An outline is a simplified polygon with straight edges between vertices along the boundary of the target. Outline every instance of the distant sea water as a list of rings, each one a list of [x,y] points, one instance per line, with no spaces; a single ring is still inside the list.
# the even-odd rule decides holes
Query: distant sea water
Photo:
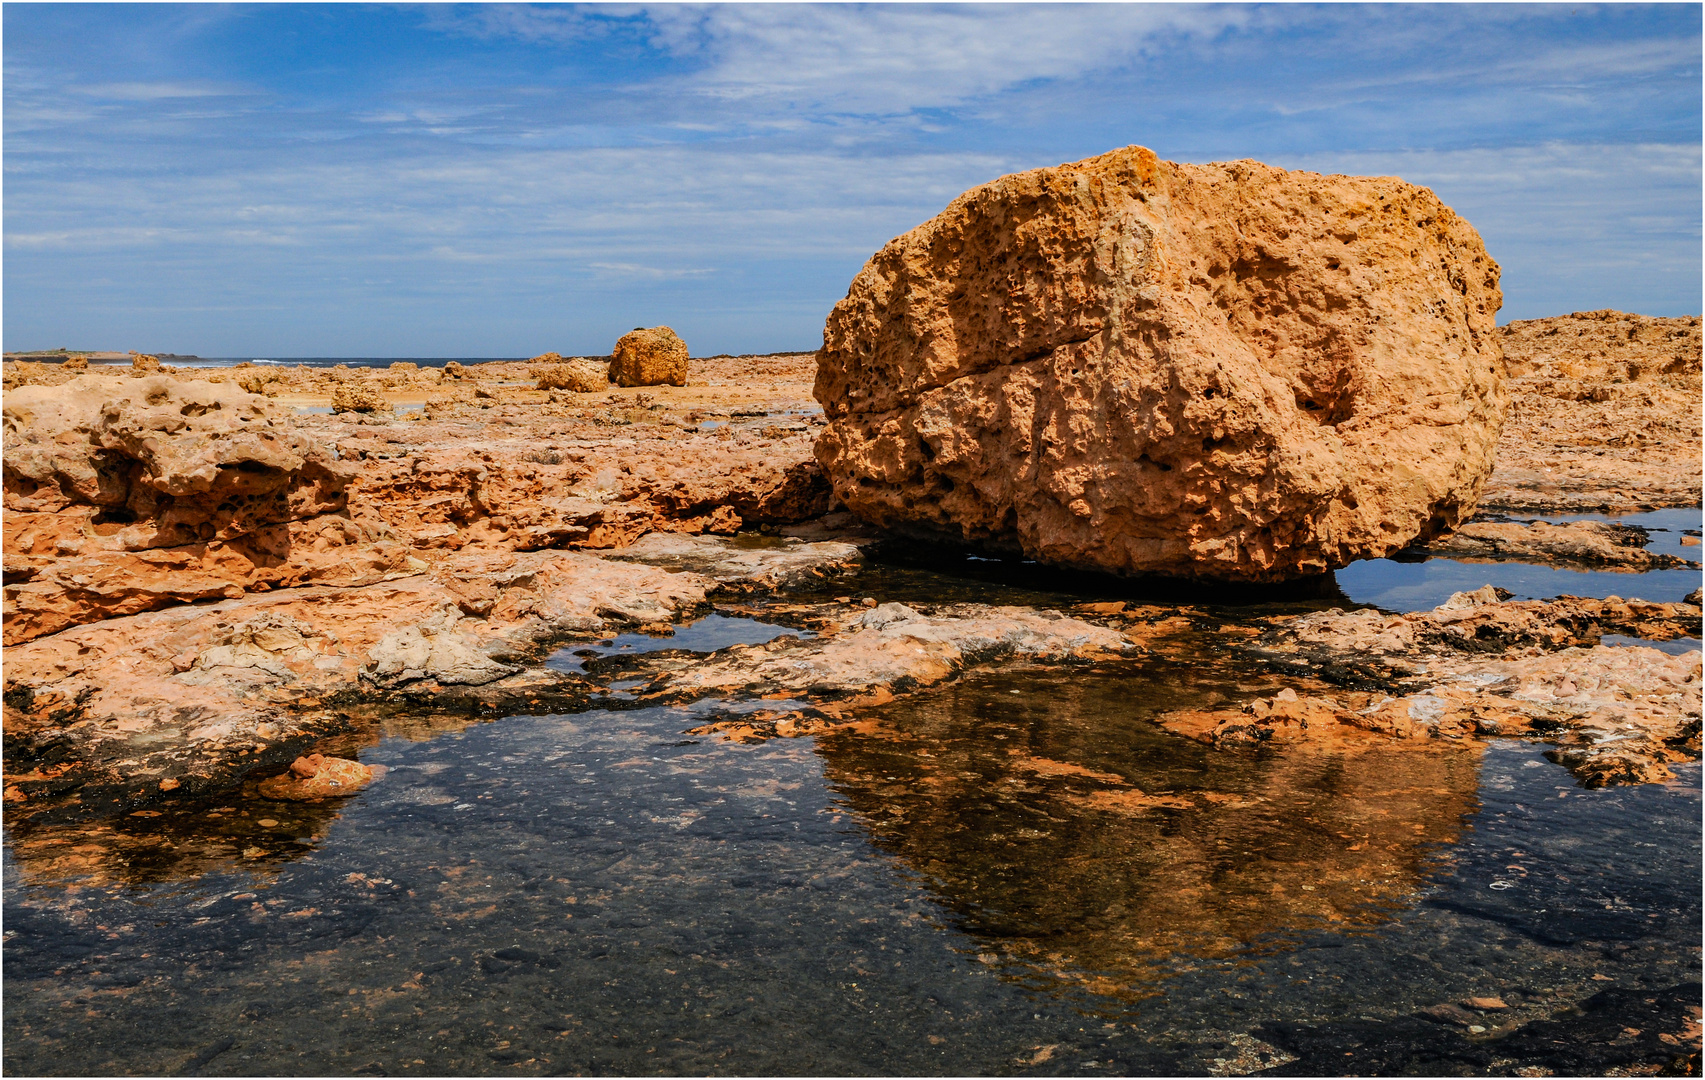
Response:
[[[292,366],[304,366],[312,368],[332,368],[341,364],[349,367],[388,368],[391,364],[400,362],[413,363],[420,367],[443,367],[447,362],[455,361],[465,365],[497,361],[526,361],[528,357],[236,357],[198,357],[190,358],[162,356],[162,363],[169,366],[187,368],[226,367],[245,362],[261,365]],[[129,365],[128,359],[108,362]]]

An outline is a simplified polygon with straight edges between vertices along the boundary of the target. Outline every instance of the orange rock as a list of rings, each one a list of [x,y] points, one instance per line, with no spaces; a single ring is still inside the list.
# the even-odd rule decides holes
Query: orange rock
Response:
[[[1003,177],[959,197],[937,217],[889,243],[868,262],[827,320],[814,391],[830,422],[815,451],[844,505],[877,526],[1017,549],[1041,561],[1122,573],[1159,573],[1233,580],[1274,580],[1324,571],[1439,535],[1469,517],[1491,463],[1506,403],[1498,335],[1498,269],[1473,229],[1428,191],[1396,180],[1289,172],[1247,161],[1195,166],[1158,161],[1149,150],[1132,146],[1081,162]]]
[[[1606,310],[1509,323],[1500,332],[1511,375],[1512,406],[1481,505],[1531,512],[1624,512],[1644,508],[1698,506],[1701,498],[1701,317],[1660,318]]]
[[[315,754],[295,759],[287,773],[261,782],[258,787],[259,793],[266,798],[294,801],[300,801],[353,794],[374,779],[374,769],[355,761]]]
[[[609,380],[621,387],[656,386],[661,385],[686,386],[688,377],[688,348],[670,327],[660,326],[652,328],[637,328],[619,339],[613,352],[609,368]]]
[[[566,390],[578,393],[590,393],[608,389],[609,381],[605,373],[592,364],[575,361],[564,361],[559,356],[555,362],[537,364],[532,370],[537,380],[536,387],[541,390]]]

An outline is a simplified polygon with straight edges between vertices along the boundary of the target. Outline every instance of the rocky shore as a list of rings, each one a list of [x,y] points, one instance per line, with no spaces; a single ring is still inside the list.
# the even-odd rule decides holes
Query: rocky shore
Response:
[[[822,731],[978,666],[1127,663],[1228,647],[1281,682],[1251,700],[1163,716],[1163,726],[1223,748],[1274,743],[1376,744],[1393,752],[1494,734],[1546,737],[1585,784],[1661,780],[1668,761],[1699,756],[1699,656],[1597,644],[1607,632],[1655,641],[1699,634],[1699,603],[1508,602],[1483,589],[1430,612],[1391,617],[1366,608],[1224,624],[1192,608],[1089,601],[1074,611],[863,603],[825,596],[879,538],[838,509],[811,453],[822,419],[811,399],[812,357],[695,359],[687,386],[542,392],[521,364],[476,365],[461,371],[107,368],[6,363],[5,797],[9,815],[129,813],[158,801],[214,794],[250,778],[278,774],[319,741],[396,710],[478,714],[582,708],[623,677],[636,701],[773,700],[703,727],[746,739]],[[1699,321],[1594,313],[1509,327],[1516,405],[1479,518],[1425,550],[1457,557],[1644,569],[1677,562],[1648,553],[1632,530],[1596,522],[1538,523],[1520,515],[1698,504],[1698,414]],[[799,635],[707,655],[661,651],[597,671],[565,672],[541,664],[554,647],[633,629],[660,636],[718,606],[799,627]],[[394,402],[422,395],[424,409],[306,413],[350,382]],[[1615,446],[1610,430],[1641,433]]]

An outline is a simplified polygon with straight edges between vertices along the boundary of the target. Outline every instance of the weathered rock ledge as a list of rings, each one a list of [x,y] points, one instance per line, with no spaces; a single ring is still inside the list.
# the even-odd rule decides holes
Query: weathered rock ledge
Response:
[[[1695,760],[1700,756],[1701,654],[1697,651],[1672,656],[1652,647],[1599,645],[1605,633],[1658,641],[1699,635],[1701,614],[1697,594],[1684,604],[1563,597],[1550,602],[1501,600],[1489,585],[1472,593],[1459,593],[1434,611],[1392,616],[1370,609],[1347,613],[1336,609],[1280,622],[1241,648],[1248,655],[1280,670],[1312,675],[1336,686],[1326,692],[1304,697],[1291,690],[1232,709],[1173,713],[1161,718],[1165,727],[1218,746],[1298,742],[1457,740],[1472,736],[1538,736],[1558,743],[1556,757],[1588,787],[1669,779],[1668,761]]]
[[[1361,612],[1253,625],[1216,622],[1192,608],[1092,604],[1065,614],[963,605],[880,607],[781,598],[790,589],[818,590],[859,566],[872,533],[849,529],[810,453],[820,421],[809,398],[812,359],[797,357],[695,360],[692,386],[584,394],[537,391],[526,365],[472,365],[457,376],[422,370],[274,374],[273,368],[197,373],[7,364],[5,479],[5,788],[8,816],[106,813],[226,790],[248,778],[276,775],[331,734],[385,721],[714,698],[731,705],[709,728],[752,739],[865,722],[891,697],[941,684],[985,664],[1140,663],[1188,653],[1179,643],[1191,635],[1295,688],[1298,701],[1327,700],[1332,721],[1286,699],[1231,703],[1211,720],[1169,722],[1219,745],[1319,742],[1285,717],[1302,709],[1310,731],[1381,747],[1420,747],[1496,731],[1551,738],[1587,783],[1656,779],[1673,754],[1697,754],[1697,660],[1597,645],[1602,632],[1655,639],[1698,634],[1698,608],[1560,600],[1549,605],[1493,604],[1397,619]],[[670,651],[577,674],[539,665],[553,646],[634,628],[660,635],[715,604],[810,629],[813,634],[704,656]],[[1486,521],[1453,537],[1452,555],[1637,568],[1655,566],[1626,530]],[[422,413],[295,414],[289,404],[323,406],[342,382],[373,384],[395,403],[429,387],[435,403]],[[628,697],[603,692],[621,673],[646,680]],[[1697,366],[1658,377],[1697,379]]]

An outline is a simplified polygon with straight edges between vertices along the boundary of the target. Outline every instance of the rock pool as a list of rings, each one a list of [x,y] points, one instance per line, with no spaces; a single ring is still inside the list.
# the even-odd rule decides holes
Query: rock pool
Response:
[[[744,744],[687,735],[711,706],[643,707],[613,697],[591,712],[492,719],[394,716],[334,747],[388,771],[360,795],[336,803],[277,803],[246,793],[91,823],[8,828],[5,855],[5,1070],[14,1074],[913,1074],[1228,1074],[1593,1072],[1664,1065],[1696,1048],[1701,916],[1700,767],[1684,763],[1671,783],[1584,790],[1533,741],[1472,741],[1448,750],[1372,752],[1302,746],[1222,753],[1151,724],[1156,711],[1245,698],[1263,687],[1260,675],[1206,646],[1197,657],[986,671],[896,701],[865,721],[817,737]],[[1017,588],[991,563],[943,566],[878,564],[839,588],[884,601],[955,595],[1002,603],[1057,604],[1072,582],[1040,575]],[[781,630],[718,616],[656,644],[693,651],[770,638]],[[1372,586],[1265,600],[1262,612],[1363,602],[1407,585],[1376,570]],[[573,668],[646,645],[621,639],[558,654]],[[1619,596],[1672,585],[1662,574],[1609,575]],[[1472,564],[1474,584],[1520,582],[1520,564]]]

